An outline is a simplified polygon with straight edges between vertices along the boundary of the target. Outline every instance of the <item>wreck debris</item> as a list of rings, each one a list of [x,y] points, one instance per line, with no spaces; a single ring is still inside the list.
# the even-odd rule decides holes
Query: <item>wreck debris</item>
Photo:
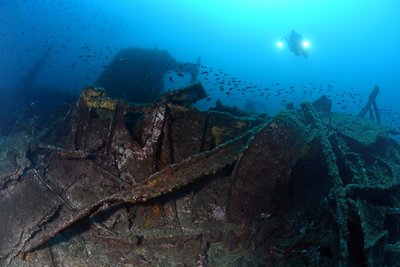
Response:
[[[4,137],[0,138],[0,164],[1,168],[0,179],[0,189],[4,190],[9,186],[15,183],[31,165],[33,163],[27,158],[27,154],[34,149],[35,144],[35,140],[24,134],[17,134],[14,136]]]
[[[200,83],[196,83],[179,91],[161,95],[153,105],[139,105],[107,97],[102,89],[88,87],[83,91],[73,110],[40,140],[28,136],[21,148],[15,148],[11,139],[3,142],[0,164],[10,171],[1,176],[0,205],[1,214],[0,264],[34,266],[34,261],[57,264],[67,262],[76,265],[177,265],[237,266],[241,265],[294,266],[395,266],[399,259],[399,234],[400,146],[389,137],[394,131],[373,121],[344,114],[330,113],[329,118],[318,112],[313,104],[303,103],[300,110],[287,110],[271,118],[233,116],[225,111],[199,111],[189,106],[206,94]],[[22,161],[13,161],[16,151]]]
[[[219,171],[226,166],[233,163],[245,149],[253,131],[249,131],[243,135],[231,141],[224,143],[213,150],[201,153],[174,165],[171,165],[152,175],[144,183],[122,191],[105,198],[75,214],[71,218],[64,220],[62,224],[54,230],[47,234],[24,251],[27,252],[36,248],[57,234],[79,221],[91,215],[102,207],[118,202],[129,203],[133,204],[145,202],[151,199],[176,190],[189,184],[200,178]]]
[[[230,106],[223,105],[222,101],[218,99],[215,104],[215,107],[210,108],[211,111],[214,111],[228,113],[232,115],[233,116],[247,116],[249,115],[248,112],[242,110],[235,106],[232,107]]]
[[[369,97],[369,99],[366,105],[362,109],[359,114],[360,117],[364,117],[368,111],[370,116],[370,117],[373,121],[375,118],[377,122],[380,123],[380,117],[379,110],[378,108],[375,100],[377,96],[379,93],[379,86],[375,86],[372,91]]]
[[[312,103],[314,107],[317,111],[322,112],[327,114],[331,113],[332,101],[327,97],[329,96],[323,95],[318,99],[316,100]]]
[[[106,97],[101,89],[91,88],[86,88],[83,92],[76,109],[73,113],[71,123],[70,132],[66,137],[70,140],[67,142],[69,150],[76,151],[82,150],[86,153],[90,153],[94,151],[101,152],[103,159],[114,155],[114,166],[118,167],[115,171],[120,176],[124,176],[133,183],[139,183],[157,169],[157,162],[153,157],[158,146],[167,113],[167,105],[183,105],[187,106],[205,96],[205,91],[200,83],[195,83],[176,92],[169,93],[161,97],[157,104],[152,107],[145,105],[134,105]],[[135,118],[134,123],[139,119],[141,122],[141,134],[132,134],[133,130],[127,122],[127,118]],[[135,173],[134,179],[129,173]]]
[[[231,221],[240,222],[246,219],[252,219],[264,213],[271,214],[272,217],[282,212],[287,208],[288,192],[288,181],[290,173],[296,163],[302,155],[304,148],[312,134],[307,129],[301,122],[301,119],[295,111],[289,112],[271,119],[255,136],[251,144],[236,165],[233,174],[234,179],[230,193],[230,200],[228,206],[228,216]],[[280,141],[285,138],[285,142]],[[256,168],[253,166],[261,166]]]
[[[167,93],[162,96],[168,103],[171,103],[176,105],[185,106],[187,107],[196,102],[208,96],[204,88],[200,82],[196,82],[188,86],[184,87],[179,90],[175,90]]]
[[[13,91],[16,91],[17,95],[19,94],[21,98],[21,96],[31,95],[35,94],[32,92],[28,92],[33,89],[34,89],[34,85],[37,78],[45,63],[53,49],[53,44],[51,44],[47,49],[35,63],[31,68],[20,81]],[[26,100],[29,101],[29,99]]]
[[[347,114],[336,113],[332,113],[328,118],[323,118],[322,121],[325,125],[329,126],[329,128],[337,130],[337,133],[345,137],[352,139],[353,142],[361,143],[366,146],[372,145],[372,144],[377,142],[379,138],[385,137],[387,138],[391,135],[395,135],[399,134],[397,130],[377,123],[371,123],[370,124],[371,120],[364,118],[360,118]]]
[[[183,77],[184,73],[191,75],[191,84],[197,80],[199,64],[193,63],[184,63],[178,62],[170,55],[168,51],[153,49],[129,48],[120,50],[111,62],[96,81],[95,85],[104,88],[109,96],[115,98],[120,98],[135,103],[151,103],[156,100],[163,88],[163,83],[164,77],[168,71],[175,71]]]
[[[7,258],[9,262],[22,251],[26,244],[34,235],[37,229],[45,225],[54,216],[61,204],[58,199],[54,197],[48,189],[40,185],[33,174],[28,173],[16,186],[1,191],[0,198],[1,203],[0,207],[1,215],[0,242],[0,258]],[[23,209],[24,212],[15,212],[20,210]],[[46,199],[45,203],[42,199]],[[24,205],[23,208],[19,205]],[[27,198],[29,201],[25,201]]]

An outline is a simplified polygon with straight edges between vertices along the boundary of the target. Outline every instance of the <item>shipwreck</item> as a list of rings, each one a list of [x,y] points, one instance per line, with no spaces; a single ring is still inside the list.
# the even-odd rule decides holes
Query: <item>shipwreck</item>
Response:
[[[50,121],[43,122],[45,116],[36,116],[34,120],[22,120],[0,138],[0,266],[268,266],[394,266],[399,263],[400,249],[400,146],[390,136],[396,132],[372,120],[361,117],[372,107],[375,111],[376,103],[372,100],[360,116],[333,113],[312,103],[302,103],[299,109],[284,110],[273,117],[249,115],[235,116],[223,110],[200,111],[191,105],[207,95],[201,83],[194,81],[186,87],[159,95],[158,89],[152,86],[150,103],[141,98],[135,103],[136,91],[129,95],[129,102],[120,94],[109,95],[107,88],[87,86],[78,99],[64,98],[57,93],[49,92],[46,96],[57,95],[63,108],[58,108]],[[113,84],[105,75],[116,69],[108,69],[99,81]],[[190,72],[197,73],[190,64]]]

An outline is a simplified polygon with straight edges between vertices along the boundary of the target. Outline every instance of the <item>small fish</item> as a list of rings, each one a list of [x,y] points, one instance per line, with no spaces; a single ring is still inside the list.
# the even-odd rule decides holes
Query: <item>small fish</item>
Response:
[[[260,220],[263,220],[271,218],[272,214],[268,212],[263,212],[259,214],[258,217]]]

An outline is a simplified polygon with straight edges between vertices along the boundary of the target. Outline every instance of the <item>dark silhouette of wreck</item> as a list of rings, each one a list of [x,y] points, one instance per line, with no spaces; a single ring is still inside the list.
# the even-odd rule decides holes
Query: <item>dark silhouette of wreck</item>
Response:
[[[121,98],[130,102],[139,103],[150,103],[155,101],[161,92],[163,88],[164,77],[168,71],[176,71],[180,77],[185,73],[191,75],[191,82],[197,81],[198,69],[199,64],[191,63],[182,63],[175,60],[168,51],[155,49],[133,48],[121,49],[111,62],[95,82],[95,86],[103,87],[108,95],[111,97]]]
[[[51,44],[21,78],[15,87],[1,92],[0,109],[0,136],[7,135],[14,132],[28,128],[36,128],[38,123],[45,125],[53,120],[56,115],[54,111],[64,103],[71,103],[75,101],[77,97],[61,90],[57,90],[54,88],[44,88],[37,85],[36,82],[52,51],[53,45]]]

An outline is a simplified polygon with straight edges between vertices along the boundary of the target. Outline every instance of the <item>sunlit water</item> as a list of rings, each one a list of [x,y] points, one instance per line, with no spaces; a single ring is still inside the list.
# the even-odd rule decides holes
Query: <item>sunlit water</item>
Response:
[[[112,1],[42,0],[2,0],[0,6],[0,89],[13,88],[21,77],[51,44],[53,49],[37,81],[38,86],[51,87],[78,93],[86,83],[91,85],[120,48],[138,47],[166,49],[178,60],[184,62],[195,62],[200,57],[201,66],[199,79],[204,83],[210,97],[197,104],[202,108],[212,106],[218,98],[226,104],[243,107],[248,99],[264,105],[270,115],[285,107],[287,102],[294,102],[295,106],[305,100],[311,101],[326,93],[333,99],[333,110],[343,112],[358,113],[367,100],[369,93],[376,84],[382,89],[377,101],[382,110],[384,122],[398,128],[400,124],[400,108],[398,104],[400,85],[400,15],[400,2],[395,0],[291,0],[242,0],[116,0]],[[297,30],[308,42],[309,57],[305,58],[291,53],[282,38],[288,35],[291,30]],[[185,84],[189,79],[170,73],[172,78],[165,81],[166,89],[176,88]]]

